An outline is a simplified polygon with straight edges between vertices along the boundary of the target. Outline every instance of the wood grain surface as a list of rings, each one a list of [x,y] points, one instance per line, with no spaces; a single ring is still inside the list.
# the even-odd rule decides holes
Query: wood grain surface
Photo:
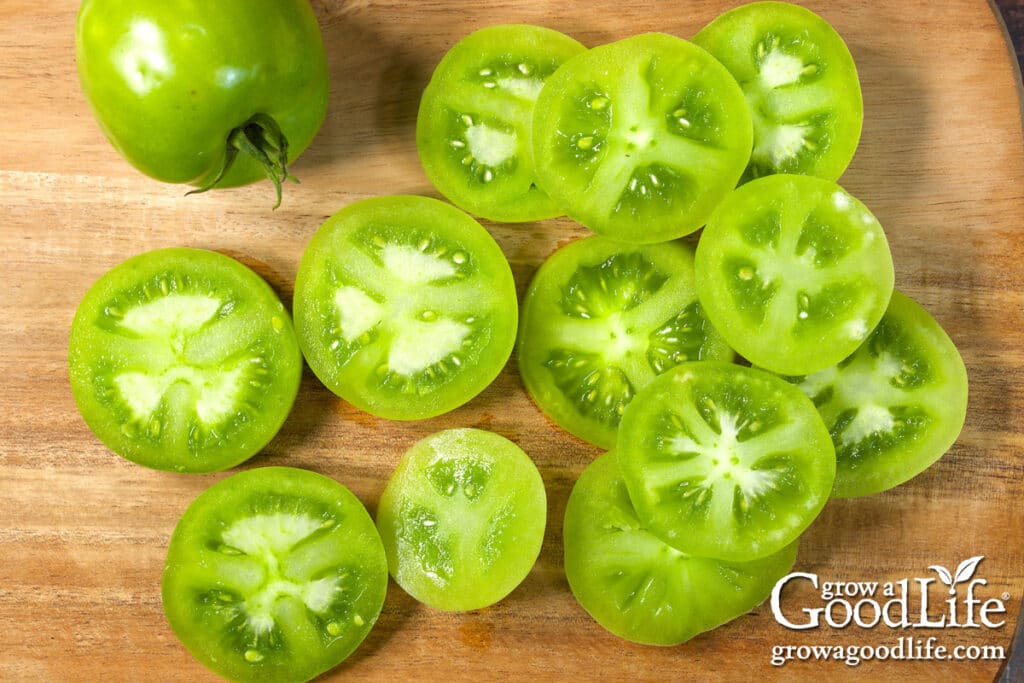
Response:
[[[1010,645],[1024,587],[1024,388],[1024,147],[1018,86],[1001,24],[985,2],[898,0],[890,2],[808,2],[844,35],[859,66],[866,105],[862,146],[841,183],[875,212],[890,236],[898,289],[916,298],[941,322],[962,351],[972,383],[967,422],[959,441],[938,464],[906,485],[872,498],[831,501],[801,543],[797,568],[828,580],[883,581],[936,576],[929,565],[951,566],[981,554],[979,596],[1007,599],[1006,625],[997,629],[784,629],[765,607],[677,648],[632,645],[603,632],[571,598],[562,568],[561,518],[572,482],[599,451],[550,425],[525,394],[512,360],[494,385],[464,407],[438,419],[398,424],[367,416],[334,397],[306,371],[294,410],[278,437],[245,467],[292,464],[332,476],[352,489],[372,511],[392,469],[409,444],[448,426],[481,426],[513,439],[536,460],[549,491],[549,528],[536,569],[510,597],[492,608],[464,614],[441,613],[419,605],[392,583],[380,620],[367,642],[327,680],[598,679],[692,680],[815,679],[990,681],[1001,667],[998,661],[791,662],[780,669],[769,664],[773,645],[890,645],[900,637],[935,638],[944,645]],[[197,494],[229,473],[189,476],[150,471],[113,456],[88,431],[71,398],[65,358],[69,325],[80,297],[101,274],[130,255],[161,246],[200,246],[233,255],[263,274],[288,302],[302,249],[324,218],[357,199],[391,193],[436,194],[420,169],[413,142],[418,97],[441,54],[467,32],[492,23],[529,22],[561,30],[590,46],[655,29],[687,38],[733,2],[542,1],[442,2],[313,1],[329,53],[332,82],[329,118],[312,147],[292,169],[303,184],[289,186],[282,208],[271,212],[272,190],[267,184],[191,197],[138,174],[112,150],[91,116],[76,81],[73,31],[77,2],[4,0],[0,5],[0,274],[0,680],[214,681],[170,633],[160,605],[159,583],[168,538],[180,514]],[[563,219],[521,225],[486,223],[512,263],[520,294],[547,254],[587,231]],[[806,586],[783,595],[792,611],[821,604]]]

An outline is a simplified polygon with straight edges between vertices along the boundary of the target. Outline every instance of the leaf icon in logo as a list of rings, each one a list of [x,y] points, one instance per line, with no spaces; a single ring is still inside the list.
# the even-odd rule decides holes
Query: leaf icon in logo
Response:
[[[954,580],[952,574],[945,567],[937,565],[932,565],[928,568],[937,572],[942,582],[946,585],[950,587],[951,593],[953,590]]]
[[[949,595],[955,595],[955,585],[967,581],[971,579],[984,556],[975,556],[965,560],[958,565],[955,574],[951,574],[949,570],[942,566],[936,565],[929,566],[929,569],[935,570],[943,583],[949,587]]]
[[[975,556],[961,562],[956,571],[954,578],[955,583],[965,582],[973,576],[979,564],[984,558],[984,556]]]

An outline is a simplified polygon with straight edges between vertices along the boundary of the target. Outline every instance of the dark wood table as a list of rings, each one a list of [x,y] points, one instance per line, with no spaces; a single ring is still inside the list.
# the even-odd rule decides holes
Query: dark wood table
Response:
[[[995,4],[1002,16],[1017,56],[1018,61],[1024,72],[1024,0],[995,0]]]

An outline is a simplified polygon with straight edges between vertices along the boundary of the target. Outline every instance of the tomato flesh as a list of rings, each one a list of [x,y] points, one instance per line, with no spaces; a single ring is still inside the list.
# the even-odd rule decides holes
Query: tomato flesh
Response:
[[[312,370],[329,389],[352,404],[377,416],[400,420],[422,419],[450,411],[477,395],[498,375],[512,351],[518,318],[517,301],[511,270],[498,245],[480,224],[456,208],[426,197],[393,196],[370,199],[349,206],[326,221],[307,247],[299,267],[294,301],[296,326],[303,352]]]
[[[792,568],[798,550],[796,541],[766,558],[747,562],[731,562],[687,555],[663,541],[639,519],[618,469],[614,451],[593,460],[574,485],[566,507],[563,532],[566,576],[574,596],[594,619],[612,633],[631,641],[653,645],[676,645],[741,616],[768,597],[776,581]]]
[[[717,208],[698,242],[695,264],[697,293],[707,315],[731,347],[754,364],[781,374],[804,374],[832,366],[856,350],[883,315],[894,285],[894,268],[885,233],[868,208],[835,183],[814,177],[782,174],[764,177],[739,187]]]
[[[955,441],[966,419],[968,384],[965,366],[955,346],[937,322],[917,302],[895,291],[884,317],[857,351],[836,366],[792,380],[813,400],[830,431],[835,445],[838,465],[833,495],[840,497],[862,496],[881,492],[909,480],[937,461]]]
[[[796,540],[826,504],[835,478],[836,457],[830,436],[812,403],[798,389],[765,371],[713,361],[697,361],[683,364],[655,379],[635,397],[622,418],[616,449],[620,469],[639,517],[663,540],[687,554],[736,561],[747,561],[771,555]]]
[[[360,501],[343,485],[310,471],[286,467],[265,467],[241,472],[210,487],[192,502],[178,523],[171,538],[162,583],[162,599],[167,619],[178,638],[202,664],[228,679],[239,681],[306,681],[339,664],[365,639],[382,609],[387,587],[387,567],[383,546],[370,517]]]
[[[441,60],[424,92],[417,119],[417,147],[425,172],[438,189],[455,204],[470,213],[494,220],[520,222],[559,216],[559,208],[536,186],[531,141],[533,105],[544,82],[564,61],[586,49],[578,42],[552,29],[519,24],[485,27],[461,39]]]
[[[739,86],[722,65],[695,44],[665,34],[643,34],[590,50],[567,61],[545,83],[536,103],[533,126],[534,159],[539,184],[572,218],[598,233],[623,242],[648,243],[665,241],[693,232],[702,226],[716,205],[735,186],[749,158],[752,138],[750,115]]]
[[[538,557],[546,523],[546,496],[541,476],[527,454],[502,436],[477,429],[456,429],[439,432],[417,443],[405,455],[387,484],[378,507],[377,524],[387,552],[391,574],[399,585],[416,599],[438,609],[461,611],[479,609],[502,600],[523,581]]]
[[[303,365],[290,317],[273,290],[252,271],[227,256],[205,250],[172,248],[148,252],[130,259],[110,270],[89,290],[77,310],[69,342],[69,369],[74,398],[88,426],[115,453],[150,468],[188,472],[209,472],[237,465],[263,448],[281,427],[296,397]]]
[[[705,359],[731,360],[733,353],[713,328],[697,302],[694,284],[692,247],[678,243],[630,246],[596,236],[573,242],[555,252],[535,274],[525,298],[518,345],[519,370],[528,391],[544,412],[564,428],[579,437],[606,448],[613,447],[620,419],[631,398],[657,375],[685,361]]]
[[[842,38],[823,18],[804,8],[790,3],[769,1],[746,4],[720,15],[692,39],[721,61],[739,82],[749,103],[754,125],[754,142],[750,161],[742,181],[776,173],[808,174],[831,180],[838,179],[851,161],[859,143],[863,119],[863,105],[858,73],[852,57]]]

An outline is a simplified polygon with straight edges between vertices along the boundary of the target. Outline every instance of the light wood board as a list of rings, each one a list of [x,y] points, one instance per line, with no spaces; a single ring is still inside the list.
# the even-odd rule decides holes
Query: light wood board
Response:
[[[1010,645],[1024,587],[1024,434],[1024,327],[1024,147],[1017,80],[999,22],[985,2],[808,2],[844,35],[861,71],[865,103],[864,141],[842,183],[876,213],[890,237],[899,289],[917,299],[942,323],[961,350],[972,382],[967,424],[955,447],[928,472],[891,492],[864,499],[831,501],[802,541],[796,568],[832,580],[883,581],[936,576],[928,565],[951,566],[980,554],[984,597],[1008,596],[1005,627],[903,632],[881,627],[790,631],[777,624],[767,606],[681,647],[653,648],[630,644],[602,631],[573,600],[562,572],[561,518],[572,481],[599,452],[547,422],[523,391],[513,360],[493,386],[463,408],[437,419],[399,425],[362,414],[327,392],[307,370],[294,411],[278,437],[245,467],[285,464],[313,469],[347,484],[372,510],[399,455],[420,437],[449,426],[483,426],[515,440],[537,462],[549,491],[549,529],[537,566],[520,588],[498,606],[467,614],[440,613],[419,605],[392,583],[379,623],[361,648],[328,680],[550,679],[745,680],[750,678],[991,681],[1000,662],[793,662],[779,669],[770,665],[772,645],[887,645],[904,636],[937,637],[944,645]],[[562,30],[590,47],[648,30],[689,37],[732,3],[595,1],[395,2],[317,0],[313,3],[326,40],[332,77],[329,119],[311,148],[292,169],[303,184],[288,186],[282,208],[271,212],[271,189],[265,185],[184,198],[184,189],[146,179],[119,158],[98,130],[79,89],[74,64],[74,1],[4,0],[0,8],[0,379],[0,680],[213,680],[170,633],[160,605],[159,586],[167,540],[181,512],[198,493],[227,474],[188,476],[149,471],[112,455],[88,432],[71,399],[65,358],[69,324],[81,295],[104,271],[131,255],[161,246],[184,245],[221,250],[256,268],[289,301],[299,257],[323,219],[356,199],[390,193],[436,194],[419,167],[414,144],[415,115],[421,91],[443,52],[466,33],[492,23],[528,22]],[[566,219],[519,225],[485,223],[505,250],[522,293],[535,269],[556,246],[588,233]],[[785,594],[787,609],[817,606],[815,593],[805,587]]]

